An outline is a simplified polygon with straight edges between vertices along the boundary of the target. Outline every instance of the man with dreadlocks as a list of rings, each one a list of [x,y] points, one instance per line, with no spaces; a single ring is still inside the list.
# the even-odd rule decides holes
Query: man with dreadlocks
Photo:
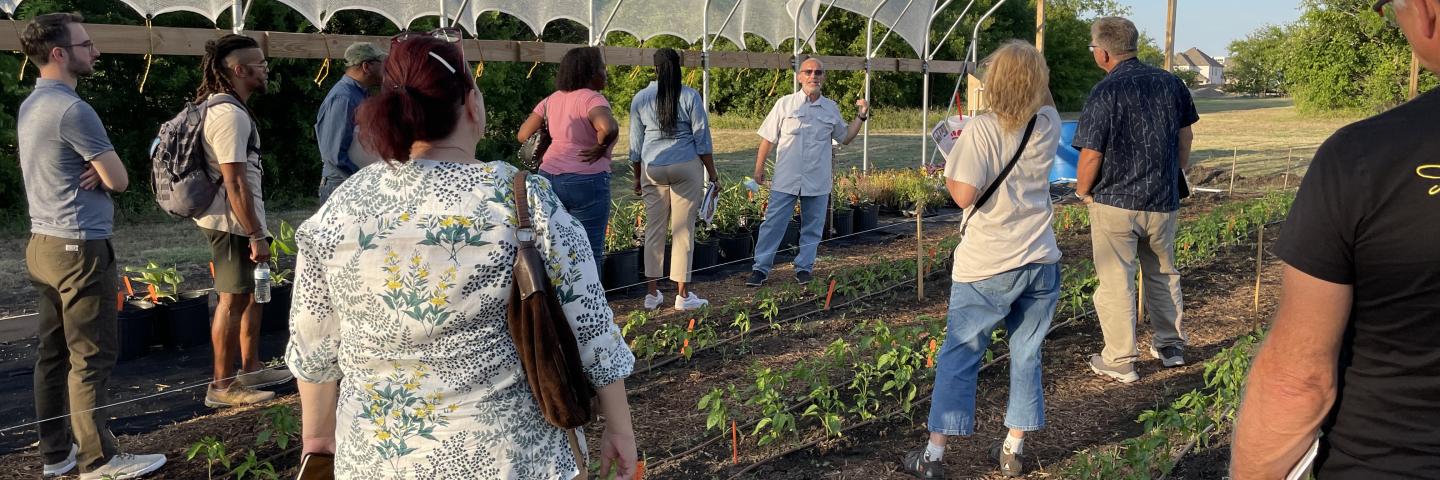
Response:
[[[256,125],[245,104],[253,94],[265,92],[268,66],[263,52],[254,38],[231,34],[207,42],[202,60],[203,78],[194,102],[207,104],[202,126],[204,150],[211,178],[221,178],[223,184],[209,209],[194,220],[211,245],[218,300],[212,325],[211,341],[214,354],[212,383],[208,387],[204,403],[213,408],[257,403],[274,397],[274,393],[256,389],[286,382],[293,378],[288,371],[261,368],[259,338],[262,309],[254,300],[254,271],[258,263],[268,261],[270,257],[261,183],[260,141]],[[240,375],[236,375],[237,356],[240,363]]]

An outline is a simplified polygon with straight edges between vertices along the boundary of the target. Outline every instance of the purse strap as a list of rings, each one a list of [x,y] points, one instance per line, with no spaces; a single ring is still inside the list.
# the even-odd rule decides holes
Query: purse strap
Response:
[[[1024,152],[1035,127],[1038,118],[1038,114],[1031,118],[1023,134],[1019,146],[1014,155],[994,180],[972,206],[962,225],[961,234],[963,240],[969,222],[982,206],[991,198],[1008,176]]]
[[[518,226],[516,232],[516,238],[521,246],[532,245],[535,239],[535,234],[528,209],[528,194],[525,182],[530,172],[520,168],[513,179],[513,194],[515,198],[516,213]]]

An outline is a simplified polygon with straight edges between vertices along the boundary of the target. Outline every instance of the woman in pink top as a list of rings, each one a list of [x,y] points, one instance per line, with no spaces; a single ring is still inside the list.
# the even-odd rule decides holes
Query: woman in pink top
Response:
[[[596,265],[603,265],[603,239],[610,212],[611,151],[618,137],[618,127],[609,103],[600,92],[606,85],[607,75],[600,49],[593,47],[582,47],[569,50],[561,61],[556,77],[557,91],[540,102],[519,129],[518,138],[522,143],[539,129],[543,120],[553,140],[541,161],[540,174],[549,180],[566,210],[584,225]]]

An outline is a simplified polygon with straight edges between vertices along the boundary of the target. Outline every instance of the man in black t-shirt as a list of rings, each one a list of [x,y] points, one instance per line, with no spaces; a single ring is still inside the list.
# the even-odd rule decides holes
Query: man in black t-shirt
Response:
[[[1432,91],[1387,112],[1343,128],[1326,141],[1316,155],[1300,189],[1275,252],[1286,263],[1280,307],[1248,381],[1233,444],[1231,469],[1234,479],[1281,478],[1300,461],[1319,433],[1319,449],[1312,468],[1319,479],[1440,478],[1440,91]],[[1440,73],[1440,0],[1381,0],[1375,8],[1401,27],[1423,66]]]

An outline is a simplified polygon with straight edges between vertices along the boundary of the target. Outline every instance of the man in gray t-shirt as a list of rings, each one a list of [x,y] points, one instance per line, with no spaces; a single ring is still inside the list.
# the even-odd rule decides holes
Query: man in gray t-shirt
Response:
[[[38,354],[34,374],[36,417],[47,420],[38,424],[44,476],[61,475],[78,468],[84,477],[132,478],[156,470],[166,462],[163,455],[120,455],[106,424],[106,383],[119,354],[117,327],[118,274],[110,240],[113,227],[113,204],[108,192],[124,192],[129,178],[95,111],[74,92],[79,78],[91,75],[99,52],[75,14],[61,13],[36,16],[21,36],[24,53],[41,71],[32,93],[21,105],[18,116],[18,152],[31,220],[31,236],[26,249],[26,262],[31,280],[39,294]]]

